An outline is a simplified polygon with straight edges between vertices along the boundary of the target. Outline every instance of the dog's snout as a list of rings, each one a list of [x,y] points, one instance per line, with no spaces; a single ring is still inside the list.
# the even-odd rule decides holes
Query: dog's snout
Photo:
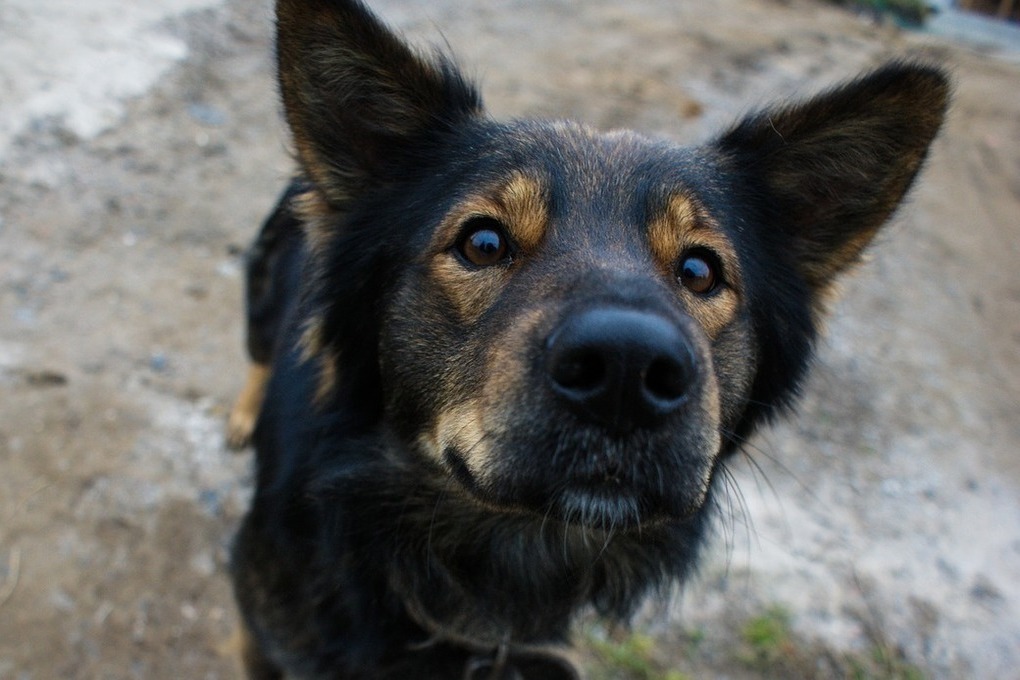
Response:
[[[615,307],[599,307],[571,315],[550,335],[546,349],[546,369],[552,389],[573,412],[582,417],[617,431],[652,425],[662,418],[676,411],[684,402],[697,373],[694,354],[683,330],[667,318],[653,312]]]

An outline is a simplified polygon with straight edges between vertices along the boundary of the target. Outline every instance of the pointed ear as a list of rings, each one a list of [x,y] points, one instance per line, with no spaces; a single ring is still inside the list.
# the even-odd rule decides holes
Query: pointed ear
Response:
[[[943,120],[949,96],[949,85],[946,73],[932,66],[893,62],[859,79],[801,104],[762,112],[746,119],[718,141],[717,146],[735,166],[743,186],[758,201],[764,201],[768,227],[782,230],[804,278],[815,291],[828,287],[834,277],[856,261],[881,225],[890,217],[912,183]]]
[[[408,157],[431,136],[448,130],[481,111],[481,99],[450,61],[440,56],[430,59],[417,54],[377,19],[365,6],[355,0],[280,0],[276,3],[278,73],[285,113],[302,168],[330,207],[339,209],[366,187],[386,180],[386,169]]]

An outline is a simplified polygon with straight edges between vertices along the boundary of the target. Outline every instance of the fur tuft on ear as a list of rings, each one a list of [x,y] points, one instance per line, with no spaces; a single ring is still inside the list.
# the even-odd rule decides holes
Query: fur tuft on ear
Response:
[[[834,277],[854,263],[880,227],[893,213],[912,183],[943,120],[948,103],[950,87],[947,75],[939,67],[894,61],[865,76],[798,105],[768,110],[746,118],[717,142],[717,147],[733,164],[741,182],[767,205],[766,226],[787,232],[793,259],[808,285],[817,291],[827,289]]]
[[[285,112],[302,168],[333,210],[341,209],[366,188],[385,180],[387,170],[413,154],[418,145],[432,135],[442,133],[481,111],[481,98],[448,58],[438,55],[430,59],[417,54],[357,0],[277,0],[277,56],[280,88]]]

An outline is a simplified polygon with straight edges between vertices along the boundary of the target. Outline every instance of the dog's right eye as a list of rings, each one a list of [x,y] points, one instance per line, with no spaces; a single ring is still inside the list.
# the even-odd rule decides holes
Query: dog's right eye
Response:
[[[507,263],[510,258],[510,248],[503,226],[498,220],[488,217],[476,217],[469,220],[465,225],[460,238],[456,246],[457,251],[464,260],[473,265],[480,267],[484,267]]]

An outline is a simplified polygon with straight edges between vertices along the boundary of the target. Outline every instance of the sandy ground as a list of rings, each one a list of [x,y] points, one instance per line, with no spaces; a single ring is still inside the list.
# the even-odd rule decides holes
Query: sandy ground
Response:
[[[782,608],[798,641],[789,654],[815,654],[797,673],[825,675],[818,659],[884,650],[933,678],[1020,678],[1020,159],[1020,68],[1014,60],[900,31],[808,0],[724,0],[713,3],[495,0],[488,2],[376,2],[382,14],[419,41],[448,42],[483,83],[489,107],[497,115],[571,116],[605,127],[628,126],[686,141],[702,140],[757,103],[822,86],[893,55],[920,52],[951,65],[959,86],[952,116],[912,201],[874,249],[874,258],[848,283],[799,415],[762,435],[734,470],[737,483],[702,576],[673,605],[651,613],[642,624],[656,640],[656,662],[701,677],[763,677],[772,672],[737,653],[746,620]],[[0,678],[215,678],[236,676],[227,644],[235,619],[224,567],[229,540],[247,499],[251,460],[223,449],[222,420],[243,375],[240,254],[291,168],[270,72],[270,8],[265,0],[105,1],[4,0],[0,13]]]

